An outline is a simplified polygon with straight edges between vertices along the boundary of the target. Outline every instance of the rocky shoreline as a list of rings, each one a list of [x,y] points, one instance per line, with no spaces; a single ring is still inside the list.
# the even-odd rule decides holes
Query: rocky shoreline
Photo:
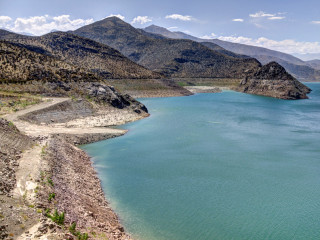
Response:
[[[125,231],[114,211],[110,208],[90,158],[87,154],[76,146],[119,136],[126,134],[126,130],[107,128],[106,126],[118,125],[137,120],[149,116],[142,103],[139,112],[136,107],[120,109],[112,106],[99,104],[81,99],[74,100],[66,98],[53,98],[39,104],[5,116],[7,120],[1,119],[0,124],[0,134],[3,139],[0,144],[1,158],[5,160],[4,164],[0,166],[1,175],[10,177],[1,178],[0,209],[0,219],[1,239],[95,239],[126,240],[131,238]],[[63,224],[59,223],[55,217],[55,210],[59,216],[63,213]],[[75,230],[69,229],[75,224]],[[141,103],[136,102],[135,106]]]

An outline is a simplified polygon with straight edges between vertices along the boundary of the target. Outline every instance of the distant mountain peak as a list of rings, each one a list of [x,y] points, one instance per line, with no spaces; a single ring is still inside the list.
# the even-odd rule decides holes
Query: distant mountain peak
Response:
[[[167,28],[158,26],[153,24],[145,28],[146,29],[152,30],[153,29],[160,29],[169,31]]]
[[[169,38],[176,39],[188,39],[199,42],[214,50],[219,50],[216,46],[208,44],[213,43],[217,45],[230,52],[242,55],[249,56],[258,60],[263,64],[266,64],[270,62],[275,61],[284,66],[287,71],[299,79],[305,81],[320,81],[320,64],[316,62],[305,62],[298,58],[289,54],[260,47],[243,44],[224,41],[217,39],[204,39],[195,37],[185,33],[184,32],[174,31],[173,32],[167,29],[156,26],[150,26],[144,29],[144,30],[153,34],[159,34]]]

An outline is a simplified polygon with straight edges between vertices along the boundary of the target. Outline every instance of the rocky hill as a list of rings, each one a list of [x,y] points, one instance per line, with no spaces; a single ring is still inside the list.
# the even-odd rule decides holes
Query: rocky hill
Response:
[[[24,83],[30,81],[38,80],[43,82],[50,81],[97,81],[102,80],[98,76],[81,68],[75,66],[50,56],[31,51],[22,45],[11,43],[4,41],[0,41],[0,81],[6,83]]]
[[[317,59],[313,60],[307,61],[308,65],[318,70],[320,70],[320,60]]]
[[[248,56],[255,58],[261,62],[262,64],[266,64],[270,62],[275,61],[284,66],[286,70],[300,80],[305,81],[320,81],[320,73],[314,65],[305,62],[300,59],[288,54],[260,47],[252,46],[224,41],[217,39],[203,39],[199,38],[186,34],[182,32],[172,32],[162,27],[152,25],[144,29],[144,30],[150,33],[162,35],[169,38],[178,39],[189,39],[194,41],[201,42],[205,45],[211,48],[207,43],[212,43],[217,45],[223,48],[227,51],[233,52],[237,54]]]
[[[202,42],[202,46],[203,45],[213,50],[226,55],[237,58],[252,58],[252,57],[245,55],[238,54],[227,50],[214,43],[210,42]]]
[[[33,37],[16,34],[4,30],[0,30],[0,38],[8,41],[20,44],[31,51],[54,57],[60,60],[98,74],[101,77],[105,79],[141,79],[160,78],[162,76],[147,69],[131,61],[116,50],[107,46],[85,38],[79,37],[69,33],[58,32],[50,33],[40,37]]]
[[[240,84],[237,90],[246,93],[268,96],[284,99],[303,99],[308,98],[306,94],[310,93],[310,89],[298,81],[293,77],[289,74],[286,71],[282,66],[275,62],[271,62],[264,66],[258,71],[252,75],[244,79]]]
[[[294,64],[290,62],[284,60],[280,58],[269,56],[264,55],[261,55],[257,56],[252,56],[259,60],[262,64],[266,64],[274,61],[278,63],[282,66],[291,74],[298,79],[302,81],[320,81],[320,69],[318,69],[318,71],[316,67],[309,64],[308,65],[304,64],[303,65],[299,64]]]
[[[248,71],[255,71],[255,69],[260,67],[260,63],[256,60],[252,58],[241,59],[226,55],[208,48],[199,43],[188,40],[181,40],[161,38],[149,34],[145,34],[140,30],[136,29],[129,24],[115,17],[111,17],[83,27],[73,32],[73,33],[83,37],[89,38],[108,45],[117,49],[126,56],[147,68],[164,74],[169,77],[201,77],[214,78],[218,77],[225,78],[243,78]]]
[[[145,106],[128,95],[119,93],[112,87],[107,85],[103,82],[102,78],[93,73],[65,62],[49,56],[35,52],[29,50],[22,45],[10,43],[4,41],[0,41],[0,76],[1,90],[8,91],[25,92],[55,96],[75,96],[88,98],[98,103],[110,105],[119,109],[129,109],[139,114],[147,112]]]

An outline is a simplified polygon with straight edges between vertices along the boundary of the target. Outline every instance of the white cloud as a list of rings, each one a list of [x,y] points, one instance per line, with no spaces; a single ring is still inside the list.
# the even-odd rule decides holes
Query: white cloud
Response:
[[[255,18],[267,17],[271,17],[275,16],[275,14],[271,14],[263,12],[264,11],[259,11],[259,12],[252,14],[249,15],[250,17]]]
[[[262,11],[258,11],[260,12],[257,12],[253,14],[249,14],[250,17],[256,19],[263,19],[276,20],[280,20],[285,19],[285,16],[282,15],[286,13],[275,13],[277,14],[266,13]]]
[[[199,38],[206,39],[214,39],[218,36],[216,34],[212,33],[209,35],[205,35]]]
[[[186,15],[174,14],[170,14],[172,15],[168,15],[164,18],[169,19],[177,20],[186,21],[190,21],[195,20],[192,16]]]
[[[179,29],[177,28],[179,27],[174,26],[172,27],[168,27],[167,30]]]
[[[320,53],[320,42],[299,42],[294,40],[288,39],[279,41],[273,40],[263,37],[256,39],[240,36],[237,37],[233,36],[219,36],[218,39],[226,41],[251,45],[262,47],[291,54],[299,54],[316,53]]]
[[[8,16],[0,16],[0,27],[5,27],[6,24],[12,20],[12,18]]]
[[[42,16],[35,16],[27,18],[17,18],[14,20],[9,17],[4,16],[0,16],[0,27],[5,28],[14,32],[18,32],[27,33],[35,35],[42,35],[47,33],[53,30],[58,30],[63,31],[74,30],[80,27],[88,24],[93,23],[93,19],[77,19],[71,20],[69,15],[64,15],[52,17],[48,15]]]
[[[111,15],[107,16],[107,18],[110,17],[116,17],[122,20],[126,19],[125,18],[123,15],[119,14],[109,14]]]
[[[281,20],[285,18],[284,16],[272,16],[274,17],[270,17],[267,19],[272,20]]]
[[[133,24],[137,23],[144,24],[152,21],[152,19],[150,17],[146,16],[139,16],[135,17],[131,23]]]
[[[238,22],[244,22],[244,19],[237,18],[239,19],[234,19],[231,21]]]
[[[310,23],[315,24],[320,24],[320,21],[313,21]]]
[[[192,33],[192,32],[188,30],[184,30],[181,32],[191,35]]]

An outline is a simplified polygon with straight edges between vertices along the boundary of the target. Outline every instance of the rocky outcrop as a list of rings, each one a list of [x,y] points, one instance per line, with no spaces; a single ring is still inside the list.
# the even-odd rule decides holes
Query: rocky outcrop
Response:
[[[275,62],[268,63],[270,64],[262,66],[259,70],[254,73],[248,74],[248,77],[241,81],[239,87],[235,90],[246,93],[267,96],[276,98],[293,100],[296,99],[304,99],[308,98],[307,94],[311,92],[311,89],[301,83],[289,74],[282,66]]]
[[[67,81],[69,82],[56,81],[41,83],[37,81],[34,81],[24,85],[2,84],[3,90],[9,91],[14,90],[17,92],[26,92],[47,95],[45,96],[71,97],[71,100],[43,109],[38,110],[20,117],[22,120],[38,124],[61,123],[67,122],[74,119],[87,117],[91,116],[95,116],[98,111],[104,107],[106,108],[110,107],[116,109],[121,109],[140,115],[144,115],[148,113],[147,107],[127,94],[120,94],[114,87],[106,85],[102,82],[85,82],[81,81],[79,82]]]
[[[139,113],[143,112],[147,113],[148,111],[146,107],[141,103],[136,100],[127,94],[122,95],[117,92],[112,86],[107,86],[100,83],[84,83],[85,91],[89,97],[90,98],[95,99],[96,102],[104,103],[108,103],[114,107],[121,109],[126,108],[131,108],[134,112]]]

